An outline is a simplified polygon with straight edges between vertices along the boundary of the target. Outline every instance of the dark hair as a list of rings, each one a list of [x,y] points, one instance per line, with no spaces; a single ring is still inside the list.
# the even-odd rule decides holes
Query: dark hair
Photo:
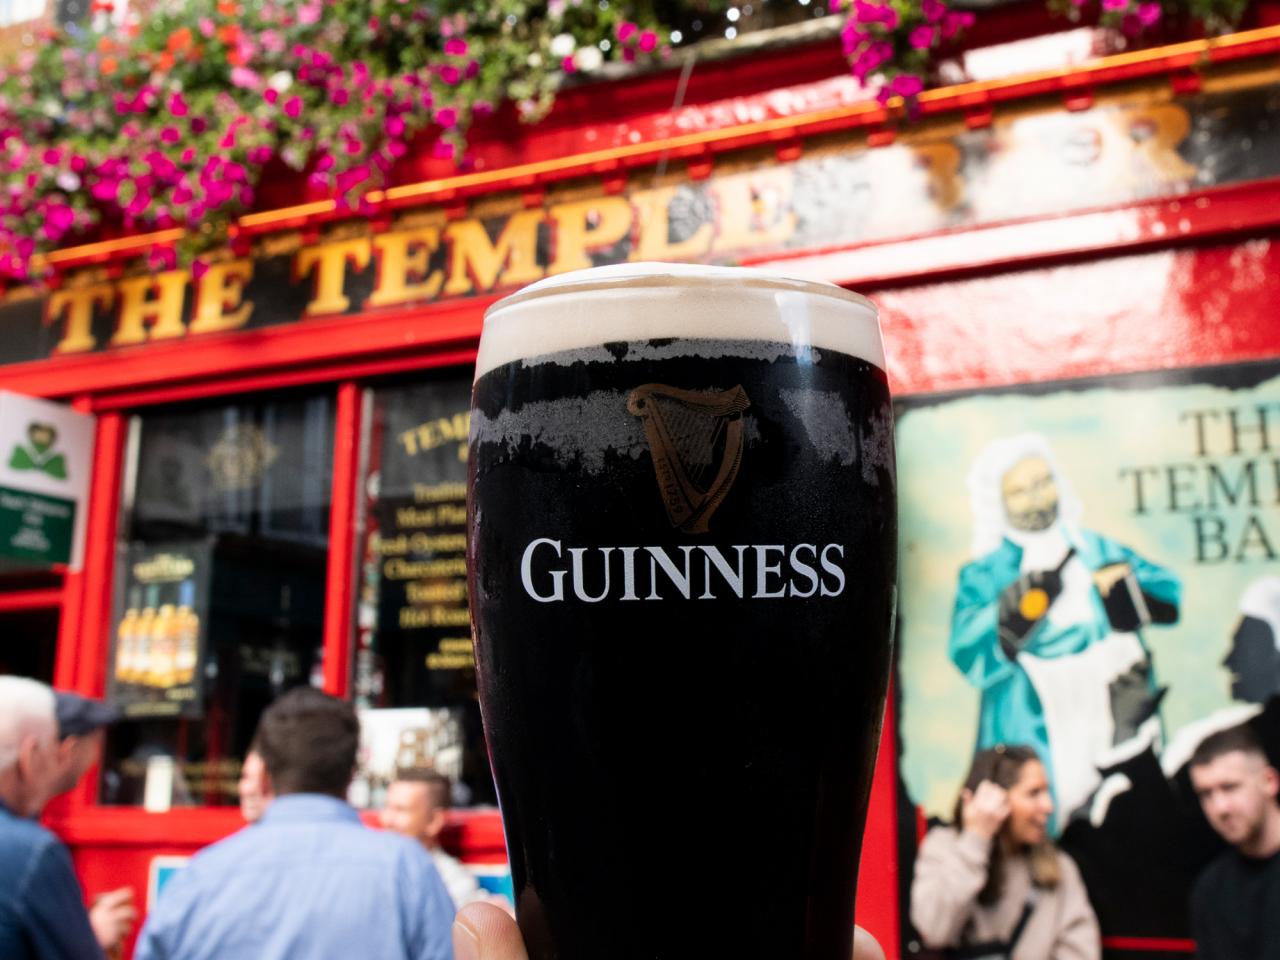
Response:
[[[317,793],[344,798],[354,772],[359,741],[359,722],[352,705],[313,688],[304,686],[291,689],[282,695],[263,712],[254,741],[270,776],[275,794]]]
[[[1034,748],[1022,745],[1000,745],[995,748],[979,752],[975,757],[964,784],[964,791],[975,791],[983,781],[989,781],[1006,790],[1015,785],[1021,777],[1023,767],[1030,762],[1042,762]],[[1010,825],[1007,820],[999,834],[993,839],[986,883],[978,895],[978,902],[988,907],[997,902],[1003,891],[1006,863],[1009,853],[1003,841]],[[1033,881],[1036,886],[1051,889],[1056,887],[1060,879],[1060,869],[1052,842],[1047,840],[1027,851]],[[954,823],[957,829],[962,829],[964,797],[963,791],[955,804]]]
[[[429,767],[398,768],[395,775],[395,782],[421,783],[427,786],[429,792],[432,796],[432,806],[439,809],[449,809],[451,802],[452,784],[448,777]]]
[[[1246,723],[1214,733],[1207,737],[1197,746],[1190,760],[1190,766],[1194,767],[1207,765],[1225,754],[1239,752],[1257,756],[1269,762],[1264,748],[1256,732]]]

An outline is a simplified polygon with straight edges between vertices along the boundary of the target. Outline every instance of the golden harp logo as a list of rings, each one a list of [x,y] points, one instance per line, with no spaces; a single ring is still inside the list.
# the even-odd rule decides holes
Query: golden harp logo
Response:
[[[660,384],[646,384],[633,389],[628,398],[628,411],[642,420],[661,495],[672,525],[687,533],[707,533],[709,520],[730,490],[740,467],[744,442],[742,413],[751,403],[741,385],[722,391],[688,391]]]

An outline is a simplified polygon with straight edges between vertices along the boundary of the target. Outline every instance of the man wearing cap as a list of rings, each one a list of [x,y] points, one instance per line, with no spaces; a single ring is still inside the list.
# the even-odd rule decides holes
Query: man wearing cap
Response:
[[[58,763],[59,744],[53,690],[34,680],[0,675],[0,956],[7,960],[87,960],[103,956],[85,910],[81,890],[66,846],[34,820],[52,795],[60,773]]]
[[[99,762],[107,727],[119,719],[119,711],[106,703],[65,691],[54,691],[55,707],[59,738],[56,756],[56,776],[50,796],[59,796],[72,790],[86,773]],[[134,905],[132,888],[124,887],[101,894],[96,898],[88,914],[96,939],[104,951],[112,951],[126,939],[132,929],[137,913]]]

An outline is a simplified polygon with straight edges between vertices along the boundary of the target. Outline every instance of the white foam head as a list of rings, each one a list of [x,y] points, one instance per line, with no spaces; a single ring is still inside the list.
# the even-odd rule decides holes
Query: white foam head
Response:
[[[832,284],[795,279],[767,271],[742,268],[662,263],[628,263],[572,272],[541,280],[496,303],[486,312],[475,377],[517,360],[598,346],[604,343],[676,338],[736,341],[761,341],[832,350],[863,359],[883,370],[884,358],[876,308],[868,299]]]

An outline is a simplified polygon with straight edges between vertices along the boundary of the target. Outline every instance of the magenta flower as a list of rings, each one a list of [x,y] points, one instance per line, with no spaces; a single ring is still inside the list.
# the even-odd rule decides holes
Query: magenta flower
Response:
[[[1152,26],[1160,20],[1162,15],[1162,8],[1159,2],[1148,2],[1146,3],[1140,3],[1137,10],[1137,16],[1142,26],[1147,27]]]
[[[192,133],[198,135],[204,133],[208,128],[208,122],[206,118],[202,117],[193,117],[189,124]]]
[[[442,67],[439,72],[440,78],[443,82],[449,85],[456,85],[461,81],[462,77],[461,71],[453,65],[447,64]]]
[[[1129,5],[1130,0],[1102,0],[1102,9],[1111,12],[1125,10]]]
[[[286,101],[283,108],[286,115],[291,118],[296,119],[301,115],[303,103],[301,97],[295,96]]]
[[[615,26],[615,35],[620,42],[625,43],[637,32],[639,28],[635,23],[628,21],[623,21]]]
[[[189,106],[180,93],[174,93],[170,98],[168,104],[168,109],[171,115],[177,118],[185,117],[189,112]]]
[[[208,271],[210,266],[204,259],[196,258],[191,265],[191,272],[193,279],[198,280],[202,278]]]
[[[922,12],[927,22],[934,23],[938,22],[944,15],[947,11],[946,5],[940,0],[922,0]]]
[[[387,118],[383,129],[388,137],[401,137],[405,131],[405,122],[399,117],[394,116]]]
[[[911,31],[908,37],[908,42],[912,48],[920,50],[929,49],[935,41],[939,30],[935,27],[928,25],[919,25]]]
[[[168,126],[161,130],[160,137],[161,141],[168,144],[175,144],[181,141],[182,135],[178,127]]]
[[[645,53],[649,53],[656,49],[658,42],[658,35],[652,31],[644,31],[641,35],[638,44],[640,50]]]
[[[53,166],[58,164],[62,161],[63,154],[62,150],[55,148],[45,149],[42,155],[42,160],[46,165]]]
[[[444,108],[436,112],[435,119],[436,123],[443,128],[450,128],[455,126],[457,122],[457,114],[455,110],[451,108]]]
[[[975,15],[970,12],[952,12],[947,13],[943,21],[942,34],[944,40],[949,40],[962,30],[972,26],[975,21]]]
[[[923,90],[923,83],[920,77],[912,74],[900,74],[893,79],[889,86],[893,93],[904,98],[918,96]]]
[[[445,43],[444,48],[444,52],[448,55],[461,57],[466,55],[468,51],[468,44],[464,39],[457,37],[451,37]]]
[[[264,50],[271,53],[282,53],[285,47],[285,41],[282,35],[278,31],[272,30],[265,30],[259,35],[259,39]]]
[[[264,90],[263,95],[265,101],[269,104],[275,105],[279,98],[279,91],[272,87],[269,87]]]
[[[349,102],[350,96],[349,92],[344,88],[339,87],[330,91],[330,101],[336,106],[344,106]]]
[[[261,83],[261,76],[247,67],[237,65],[233,67],[230,72],[230,80],[232,85],[244,89],[257,89]]]

